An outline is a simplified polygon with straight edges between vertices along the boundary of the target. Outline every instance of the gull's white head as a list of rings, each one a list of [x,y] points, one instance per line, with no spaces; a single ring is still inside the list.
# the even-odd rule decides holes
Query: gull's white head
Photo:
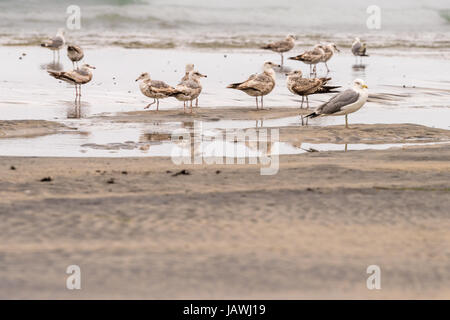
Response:
[[[56,36],[58,36],[63,37],[65,33],[65,30],[61,28],[57,30]]]
[[[340,51],[337,47],[335,43],[330,43],[326,46],[333,51],[337,52],[341,52]]]
[[[143,73],[135,80],[136,82],[140,80],[149,80],[150,78],[150,77],[149,73],[145,72]]]
[[[83,64],[82,67],[84,69],[95,69],[97,68],[93,66],[88,64]]]
[[[361,90],[367,89],[369,87],[365,84],[364,80],[360,79],[356,79],[353,81],[353,85],[354,89]]]
[[[300,69],[298,70],[294,70],[288,73],[286,73],[286,77],[287,76],[290,77],[288,76],[302,77],[303,74],[301,70]]]
[[[207,75],[204,75],[197,71],[192,70],[190,73],[190,77],[193,79],[207,78]]]
[[[297,39],[295,35],[293,34],[288,34],[286,37],[287,40],[296,40]]]
[[[359,37],[355,37],[354,43],[355,42],[360,42],[360,38]]]
[[[185,71],[187,73],[189,73],[194,70],[194,64],[186,64]]]
[[[264,70],[268,70],[273,68],[274,67],[282,67],[278,64],[276,64],[272,62],[268,61],[266,61],[263,66]]]

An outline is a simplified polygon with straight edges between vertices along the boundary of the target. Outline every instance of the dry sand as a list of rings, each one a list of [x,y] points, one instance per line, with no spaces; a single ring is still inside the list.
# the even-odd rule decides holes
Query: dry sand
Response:
[[[377,151],[323,152],[281,157],[280,172],[273,176],[260,176],[258,166],[250,165],[175,167],[169,158],[124,159],[0,158],[0,298],[322,298],[450,298],[450,144]],[[82,271],[82,291],[69,291],[65,287],[67,265],[78,264]],[[373,264],[379,265],[382,271],[381,290],[366,290],[366,267]],[[187,174],[173,175],[183,169],[188,170]],[[53,181],[41,182],[44,177],[51,177]]]

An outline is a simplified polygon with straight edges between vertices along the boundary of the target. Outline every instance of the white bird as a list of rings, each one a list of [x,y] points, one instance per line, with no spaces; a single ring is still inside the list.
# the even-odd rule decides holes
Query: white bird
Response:
[[[76,45],[68,45],[67,50],[67,54],[68,58],[72,61],[74,69],[75,67],[75,62],[76,64],[78,69],[78,62],[83,59],[84,55],[82,48]]]
[[[146,109],[155,103],[157,103],[157,112],[159,109],[159,100],[170,97],[175,91],[175,89],[169,85],[162,81],[152,80],[149,74],[145,72],[143,73],[135,80],[136,82],[141,81],[139,87],[142,93],[143,94],[148,97],[153,98],[153,102],[147,105],[145,108]]]
[[[91,81],[92,77],[93,77],[92,73],[89,69],[96,69],[95,67],[88,64],[84,64],[80,69],[69,71],[47,71],[50,75],[59,80],[61,80],[69,83],[75,85],[76,97],[81,97],[81,85],[85,84]]]
[[[200,78],[206,78],[207,76],[202,74],[197,71],[191,70],[187,79],[187,80],[182,81],[175,87],[175,91],[170,95],[175,97],[178,101],[183,101],[184,105],[184,112],[186,108],[186,102],[190,102],[190,111],[192,114],[193,100],[197,99],[200,94],[202,90],[202,86],[200,82]]]
[[[261,109],[263,109],[263,97],[271,92],[275,86],[275,72],[273,69],[274,66],[280,67],[280,65],[275,64],[272,62],[266,61],[263,66],[263,73],[259,74],[254,74],[249,77],[246,81],[238,83],[234,83],[227,86],[229,88],[240,90],[248,94],[248,95],[256,97],[256,106],[258,111],[258,97],[261,97]]]
[[[281,66],[283,66],[284,60],[284,58],[283,53],[289,51],[294,48],[295,44],[295,40],[296,38],[294,35],[290,34],[291,35],[287,35],[285,39],[280,41],[270,43],[266,45],[261,47],[261,49],[270,50],[279,53],[281,56]]]
[[[324,54],[321,60],[325,65],[327,69],[327,73],[328,72],[330,71],[328,67],[327,63],[332,57],[335,51],[336,52],[340,52],[340,51],[334,43],[330,43],[326,45],[320,45],[320,47],[324,50]]]
[[[356,37],[352,45],[351,50],[356,59],[357,59],[358,55],[360,57],[362,63],[362,57],[367,56],[369,55],[366,52],[366,43],[361,43],[360,39],[357,37]]]
[[[42,42],[41,46],[49,49],[52,50],[53,54],[53,61],[55,61],[55,51],[59,52],[58,53],[58,62],[60,58],[60,49],[65,45],[64,30],[60,28],[55,36],[55,37],[49,39]]]
[[[323,116],[334,116],[345,115],[346,128],[348,128],[348,114],[358,111],[366,102],[368,97],[368,93],[367,86],[362,79],[355,79],[353,83],[353,87],[346,90],[338,94],[332,98],[327,102],[318,107],[316,111],[306,116],[308,118],[313,118]]]

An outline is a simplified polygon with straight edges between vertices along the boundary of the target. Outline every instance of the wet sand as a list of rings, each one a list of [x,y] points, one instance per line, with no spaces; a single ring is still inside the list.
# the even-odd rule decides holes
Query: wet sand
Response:
[[[30,158],[0,157],[0,163],[0,298],[173,298],[291,298],[450,298],[450,236],[448,232],[450,225],[450,145],[443,144],[426,147],[397,148],[381,151],[321,152],[280,157],[280,172],[273,176],[260,176],[258,165],[204,165],[175,167],[168,158]],[[82,291],[65,290],[66,266],[78,264],[82,271]],[[379,265],[382,272],[381,291],[366,290],[366,267],[373,264]],[[40,182],[44,177],[51,177],[52,181]],[[188,171],[177,175],[183,168]]]
[[[0,138],[15,138],[22,137],[31,138],[46,135],[53,134],[59,132],[63,130],[68,130],[69,128],[62,124],[56,122],[40,120],[16,120],[4,121],[0,120]]]

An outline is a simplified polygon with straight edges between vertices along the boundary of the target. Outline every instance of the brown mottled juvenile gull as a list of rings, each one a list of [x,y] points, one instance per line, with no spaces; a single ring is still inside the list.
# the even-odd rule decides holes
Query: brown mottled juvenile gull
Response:
[[[322,60],[325,54],[325,51],[319,46],[321,45],[316,45],[312,50],[306,51],[303,53],[297,56],[291,57],[288,59],[292,60],[301,61],[310,66],[310,75],[314,74],[313,73],[311,69],[312,69],[312,65],[314,65],[314,69],[315,71],[315,66]]]
[[[309,95],[325,93],[329,93],[338,92],[332,90],[339,88],[339,86],[327,86],[326,83],[332,78],[303,78],[301,69],[287,73],[287,82],[286,82],[288,90],[291,92],[302,97],[301,108],[303,107],[303,103],[306,96],[307,108],[309,108],[309,104],[308,97]]]
[[[332,98],[327,102],[318,107],[315,112],[314,112],[306,116],[309,118],[313,118],[321,116],[334,116],[345,115],[346,128],[348,128],[348,114],[358,111],[366,102],[368,97],[368,93],[367,86],[362,79],[355,79],[353,83],[353,87],[346,90],[338,94]]]
[[[327,69],[327,73],[328,72],[330,71],[328,67],[327,63],[331,58],[333,56],[334,52],[340,52],[340,51],[334,43],[330,43],[326,45],[320,45],[320,48],[324,50],[324,54],[321,60],[325,65]]]
[[[258,97],[261,97],[261,109],[263,109],[263,97],[271,92],[275,86],[275,73],[273,69],[274,65],[279,67],[281,66],[268,61],[264,63],[263,68],[263,73],[259,74],[254,74],[249,77],[246,81],[238,83],[231,84],[226,88],[230,88],[240,90],[256,98],[256,107],[258,111]]]
[[[83,59],[84,55],[82,48],[76,45],[68,45],[67,50],[67,54],[68,58],[72,61],[74,69],[75,67],[75,62],[76,64],[78,69],[78,62]]]
[[[62,72],[54,71],[48,71],[49,74],[55,78],[69,83],[75,85],[76,97],[81,97],[81,85],[85,84],[91,81],[92,77],[93,77],[92,73],[89,69],[95,69],[95,67],[88,64],[84,64],[80,69],[69,71],[60,71]]]
[[[178,101],[183,101],[184,105],[184,112],[186,108],[186,102],[190,102],[190,112],[192,113],[193,102],[192,101],[198,98],[202,90],[202,86],[200,82],[200,78],[204,77],[208,77],[198,72],[199,71],[191,70],[187,79],[187,80],[182,81],[176,86],[175,91],[170,95],[175,97]]]
[[[52,50],[53,54],[53,60],[55,60],[55,51],[59,52],[58,53],[58,62],[60,58],[60,50],[64,45],[65,44],[64,31],[63,29],[59,29],[55,37],[49,39],[42,42],[41,46],[49,49]]]
[[[352,45],[351,50],[356,59],[359,57],[360,57],[362,63],[362,57],[367,56],[369,55],[366,52],[366,43],[361,43],[360,39],[357,37],[356,37]]]
[[[141,91],[144,95],[148,97],[153,98],[153,102],[147,105],[144,109],[150,108],[150,106],[156,103],[157,105],[156,111],[160,110],[159,109],[159,100],[170,97],[175,91],[175,89],[169,85],[162,81],[152,80],[149,74],[145,72],[140,75],[135,81],[141,81],[139,85]]]
[[[291,35],[287,35],[285,39],[280,41],[270,43],[266,45],[261,47],[261,49],[271,50],[280,54],[281,56],[281,66],[283,66],[284,62],[284,58],[283,53],[289,51],[294,48],[295,44],[295,40],[296,38],[295,36],[290,34]]]

